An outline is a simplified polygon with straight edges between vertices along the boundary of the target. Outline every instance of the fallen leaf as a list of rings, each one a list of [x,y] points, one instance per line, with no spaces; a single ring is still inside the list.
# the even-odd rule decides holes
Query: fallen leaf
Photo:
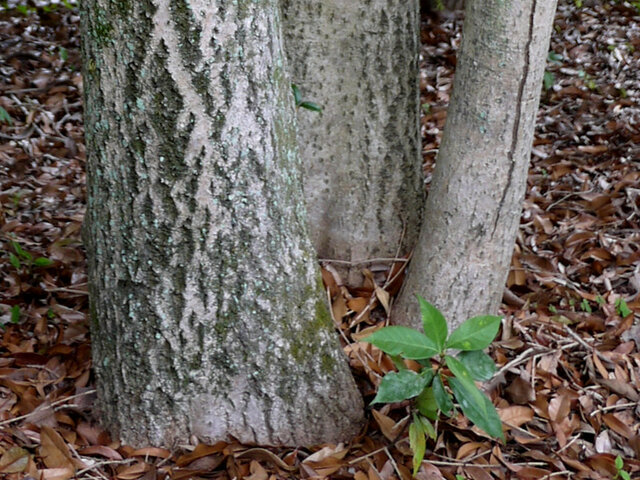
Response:
[[[29,454],[25,449],[18,447],[13,447],[6,451],[5,451],[0,459],[0,472],[7,473],[19,473],[25,470],[29,462]]]

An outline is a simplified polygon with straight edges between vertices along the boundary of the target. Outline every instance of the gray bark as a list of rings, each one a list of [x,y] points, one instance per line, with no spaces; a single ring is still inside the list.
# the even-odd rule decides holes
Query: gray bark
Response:
[[[419,294],[442,310],[454,326],[474,315],[498,312],[519,222],[542,79],[556,4],[556,0],[467,0],[463,38],[444,134],[425,211],[425,218],[416,250],[402,291],[393,313],[394,322],[420,326],[418,306],[414,294]]]
[[[291,68],[293,82],[299,86],[304,98],[322,104],[323,115],[298,109],[299,145],[305,168],[304,183],[312,239],[320,257],[350,261],[376,257],[393,257],[399,249],[403,253],[413,248],[417,239],[423,203],[419,124],[418,58],[419,26],[418,0],[371,0],[367,1],[317,0],[283,0],[282,5],[284,21],[285,47]],[[355,265],[351,270],[350,281],[355,282],[362,265]]]
[[[308,238],[295,131],[293,102],[281,47],[280,21],[275,0],[216,1],[212,0],[147,0],[132,2],[82,1],[88,161],[88,201],[86,235],[89,264],[93,353],[101,415],[106,426],[126,443],[165,445],[188,441],[192,434],[207,442],[235,438],[241,442],[274,445],[304,445],[345,440],[358,431],[363,415],[361,399],[337,340],[324,301],[311,243]]]

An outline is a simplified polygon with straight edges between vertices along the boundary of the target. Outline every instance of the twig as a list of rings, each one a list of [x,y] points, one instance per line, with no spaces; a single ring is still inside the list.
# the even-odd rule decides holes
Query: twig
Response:
[[[75,475],[78,476],[90,471],[95,470],[99,467],[106,465],[112,465],[110,464],[118,465],[127,464],[136,462],[136,459],[132,458],[127,459],[119,460],[109,460],[97,462],[93,465],[77,472]]]
[[[387,447],[385,447],[384,450],[392,464],[396,473],[397,473],[399,479],[400,478],[404,478],[399,470],[398,466],[393,457],[390,453]]]
[[[628,408],[630,407],[634,407],[639,406],[640,402],[631,402],[627,403],[608,406],[606,407],[602,407],[590,413],[590,416],[594,416],[599,413],[603,413],[609,411]]]
[[[65,397],[52,403],[51,403],[50,407],[55,407],[63,404],[73,399],[83,396],[95,393],[96,391],[95,389],[91,389],[91,390],[67,397]],[[28,418],[36,412],[32,411],[24,415],[10,419],[0,422],[0,427],[1,427],[23,420]]]

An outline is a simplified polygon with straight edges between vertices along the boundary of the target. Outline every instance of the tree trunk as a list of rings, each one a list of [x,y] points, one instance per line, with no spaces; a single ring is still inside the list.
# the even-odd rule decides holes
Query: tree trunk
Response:
[[[498,312],[520,217],[542,79],[557,0],[468,0],[461,48],[444,135],[426,205],[425,218],[410,270],[393,314],[396,323],[420,325],[418,303],[413,295],[420,294],[442,310],[454,326],[470,316]]]
[[[159,0],[134,2],[82,1],[88,160],[87,248],[89,260],[92,339],[101,413],[104,423],[126,443],[170,445],[188,441],[192,434],[207,442],[235,438],[241,442],[274,445],[304,445],[346,440],[361,427],[363,404],[336,338],[323,298],[313,250],[307,234],[290,83],[281,49],[281,34],[276,1]]]
[[[350,261],[376,257],[394,257],[399,249],[403,254],[414,247],[419,230],[423,201],[419,124],[418,52],[419,40],[419,0],[328,1],[314,0],[282,0],[285,46],[291,69],[293,82],[299,86],[303,98],[323,105],[322,115],[298,108],[299,146],[305,167],[304,184],[312,239],[320,257]],[[357,280],[362,264],[351,267],[350,282]]]

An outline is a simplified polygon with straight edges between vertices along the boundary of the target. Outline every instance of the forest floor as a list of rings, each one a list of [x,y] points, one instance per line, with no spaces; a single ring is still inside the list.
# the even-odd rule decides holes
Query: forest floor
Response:
[[[417,479],[582,479],[623,478],[615,464],[619,455],[630,477],[640,478],[640,114],[640,13],[628,3],[598,0],[579,8],[572,1],[564,0],[558,8],[540,108],[524,209],[503,309],[503,329],[490,350],[500,373],[485,386],[503,421],[507,441],[497,443],[458,416],[439,420],[437,441],[430,443]],[[77,11],[60,8],[50,11],[0,12],[0,317],[0,477],[10,480],[28,478],[64,480],[70,478],[135,480],[203,478],[228,479],[324,478],[365,480],[410,479],[411,455],[405,430],[410,411],[407,402],[368,409],[369,424],[352,443],[305,449],[260,448],[232,443],[186,445],[170,450],[154,446],[137,450],[112,440],[91,415],[95,399],[87,321],[87,276],[81,232],[85,198],[85,160]],[[460,39],[461,15],[423,18],[422,119],[426,181],[428,185],[445,118]],[[385,316],[377,304],[373,282],[389,273],[373,265],[366,284],[357,288],[332,288],[333,309],[353,371],[368,404],[382,375],[394,368],[391,361],[368,344],[357,342]]]

